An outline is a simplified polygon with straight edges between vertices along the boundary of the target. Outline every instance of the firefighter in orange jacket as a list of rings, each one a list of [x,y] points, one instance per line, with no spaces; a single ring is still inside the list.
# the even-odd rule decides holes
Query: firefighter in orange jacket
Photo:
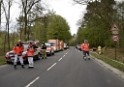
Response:
[[[87,40],[84,40],[84,43],[81,44],[81,48],[83,52],[83,58],[87,59],[86,58],[86,54],[88,57],[88,59],[90,59],[89,56],[89,44]]]
[[[23,45],[21,44],[23,43],[17,43],[15,47],[14,46],[13,50],[15,54],[14,63],[14,68],[16,69],[18,57],[19,59],[19,60],[22,66],[23,69],[24,67],[23,58],[22,57],[22,53],[24,49]]]
[[[34,68],[34,64],[33,59],[34,53],[35,51],[33,47],[33,45],[30,41],[29,46],[29,47],[27,51],[28,60],[29,64],[29,68]]]

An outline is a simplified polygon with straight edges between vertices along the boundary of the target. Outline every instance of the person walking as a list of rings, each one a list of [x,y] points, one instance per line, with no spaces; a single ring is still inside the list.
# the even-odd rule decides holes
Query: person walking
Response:
[[[84,43],[81,44],[81,49],[83,52],[83,57],[86,61],[87,55],[89,60],[90,59],[89,54],[89,50],[90,44],[89,46],[88,40],[84,40]]]
[[[28,58],[29,68],[34,68],[34,63],[33,58],[35,50],[34,50],[32,42],[29,43],[29,48],[27,50],[27,54]]]
[[[16,69],[18,59],[18,57],[21,64],[22,68],[24,68],[23,58],[22,57],[22,53],[24,49],[23,44],[21,43],[17,43],[15,47],[14,46],[13,50],[15,54],[14,63],[14,69]]]
[[[42,44],[42,59],[47,59],[46,50],[47,47],[46,46],[44,41]]]

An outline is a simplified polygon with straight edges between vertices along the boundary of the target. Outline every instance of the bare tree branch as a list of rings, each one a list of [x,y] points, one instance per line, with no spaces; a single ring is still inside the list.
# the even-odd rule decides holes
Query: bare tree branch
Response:
[[[27,40],[27,34],[28,20],[28,15],[35,4],[41,1],[42,0],[21,0],[22,4],[23,11],[24,13],[25,27],[24,33],[25,35],[25,40]]]
[[[93,0],[72,0],[78,4],[86,5],[90,2],[93,2]]]
[[[84,5],[88,5],[90,3],[95,2],[93,1],[98,2],[96,1],[100,2],[102,0],[72,0],[78,4]]]
[[[2,15],[1,11],[2,7],[1,9],[2,4],[2,0],[0,0],[0,31],[1,29],[1,15]]]
[[[7,36],[7,41],[8,39],[7,43],[8,41],[8,49],[10,49],[10,40],[9,36],[10,24],[10,9],[12,5],[12,1],[14,0],[8,0],[6,1],[4,0],[4,2],[2,2],[2,6],[5,14],[6,22],[6,26],[7,34],[8,35],[5,35],[5,39],[4,46],[6,43],[6,36]],[[5,45],[4,48],[5,50]]]

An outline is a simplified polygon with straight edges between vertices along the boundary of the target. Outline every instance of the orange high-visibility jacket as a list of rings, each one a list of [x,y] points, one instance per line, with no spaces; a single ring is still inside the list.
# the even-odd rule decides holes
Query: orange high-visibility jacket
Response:
[[[18,55],[21,55],[24,49],[24,47],[22,46],[15,46],[13,49],[14,53]]]
[[[84,51],[89,51],[89,44],[87,43],[88,44],[84,43],[81,45],[81,49]]]
[[[27,51],[27,56],[33,56],[35,51],[34,51],[33,47],[29,47],[29,49]]]
[[[16,47],[17,46],[13,47],[13,50],[15,54],[16,52]]]

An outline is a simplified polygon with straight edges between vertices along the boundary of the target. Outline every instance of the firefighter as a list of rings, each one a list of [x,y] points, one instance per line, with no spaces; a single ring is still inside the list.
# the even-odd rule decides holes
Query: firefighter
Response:
[[[34,50],[32,42],[30,42],[29,45],[29,47],[27,51],[28,60],[29,64],[29,68],[34,68],[34,65],[33,58],[35,50]]]
[[[84,40],[84,43],[81,44],[81,48],[83,52],[83,57],[86,61],[87,56],[88,58],[89,59],[90,59],[89,54],[89,45],[88,40]]]
[[[18,57],[21,64],[22,68],[24,68],[23,58],[22,57],[22,53],[24,49],[23,44],[20,42],[19,41],[13,49],[14,53],[15,53],[14,64],[14,69],[16,69],[18,59]]]
[[[47,59],[46,50],[47,47],[46,46],[44,41],[43,40],[42,47],[42,59]]]

